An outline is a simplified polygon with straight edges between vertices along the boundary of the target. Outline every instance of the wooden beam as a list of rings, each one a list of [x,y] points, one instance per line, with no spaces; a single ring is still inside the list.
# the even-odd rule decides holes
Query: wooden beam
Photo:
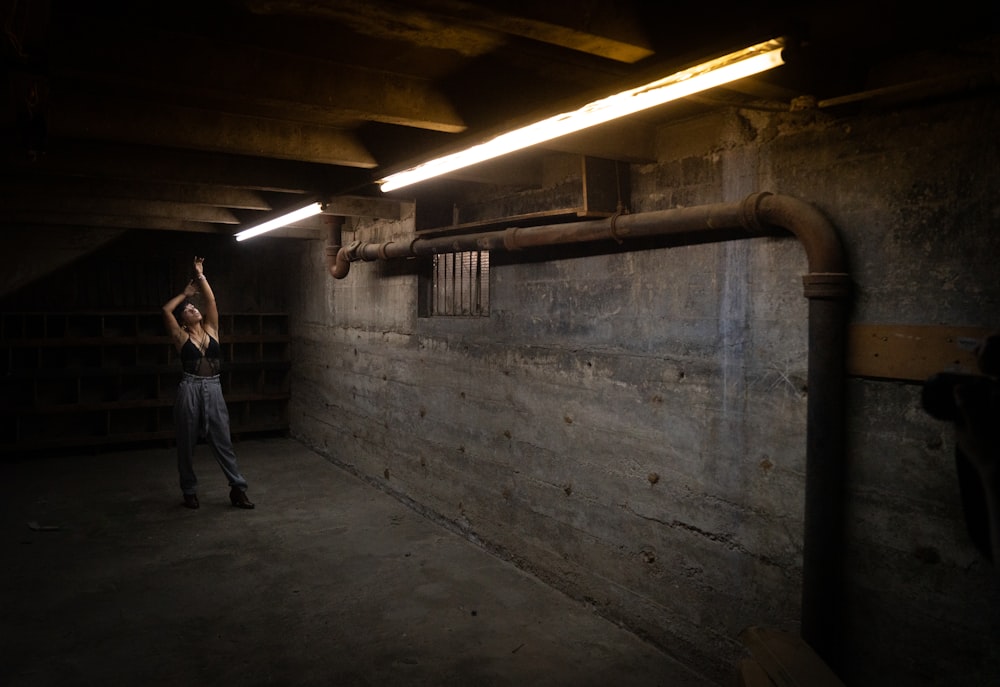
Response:
[[[751,626],[740,632],[740,638],[750,651],[755,662],[773,682],[765,682],[757,669],[747,670],[748,664],[741,665],[741,675],[745,678],[742,683],[748,687],[762,687],[771,683],[776,687],[846,687],[839,678],[810,645],[797,635],[771,628]]]
[[[847,373],[853,376],[916,382],[923,382],[936,373],[947,372],[979,374],[975,348],[993,331],[982,327],[884,324],[853,324],[848,330]]]
[[[239,220],[226,208],[213,206],[152,200],[145,200],[73,196],[52,196],[41,206],[37,199],[23,196],[0,196],[0,212],[11,215],[35,213],[41,208],[46,216],[63,215],[107,215],[127,217],[143,217],[218,224],[239,224]]]
[[[136,98],[145,96],[162,101],[166,97],[196,108],[213,109],[336,128],[351,120],[359,119],[452,133],[465,130],[465,124],[448,99],[426,80],[398,73],[370,70],[349,64],[299,56],[233,43],[175,34],[146,36],[142,39],[116,34],[102,37],[85,34],[86,46],[72,43],[53,45],[53,80],[58,89],[77,82],[83,90],[127,93]]]
[[[653,54],[644,28],[622,2],[588,2],[584,8],[575,0],[549,0],[545,2],[521,3],[515,12],[492,8],[465,0],[411,0],[394,3],[373,3],[362,0],[342,0],[336,3],[320,0],[298,0],[291,2],[268,0],[242,0],[243,4],[253,11],[263,14],[295,14],[331,19],[346,23],[359,32],[376,38],[436,47],[472,57],[492,52],[508,40],[507,36],[517,36],[621,62],[632,63]]]
[[[365,168],[374,168],[377,162],[351,132],[307,123],[285,122],[181,106],[154,105],[126,98],[78,93],[70,97],[64,92],[53,100],[47,117],[51,136],[170,147]]]
[[[337,215],[347,217],[366,217],[390,220],[400,220],[403,215],[403,205],[409,205],[412,212],[412,204],[393,199],[381,197],[341,196],[335,196],[328,201],[324,211],[324,215]]]
[[[432,10],[436,10],[472,26],[510,34],[612,60],[631,64],[651,56],[653,52],[644,28],[637,23],[635,14],[622,7],[622,2],[592,2],[587,4],[585,12],[577,0],[548,0],[544,2],[522,3],[517,14],[496,10],[463,0],[425,0],[421,4]]]
[[[0,225],[7,226],[24,227],[35,226],[40,231],[44,231],[46,226],[69,226],[81,228],[112,228],[175,231],[221,234],[231,234],[232,231],[210,223],[155,217],[100,215],[80,215],[56,213],[41,211],[20,211],[0,213]]]
[[[195,183],[228,186],[250,190],[300,194],[349,187],[368,177],[368,173],[360,170],[321,164],[216,153],[82,140],[52,139],[43,156],[32,157],[10,154],[6,161],[10,169],[32,173],[52,173],[64,176],[120,180],[137,180],[189,184]]]
[[[204,185],[173,183],[162,183],[124,179],[115,180],[62,177],[47,178],[27,172],[17,177],[0,176],[0,197],[14,197],[30,199],[36,202],[52,202],[53,198],[68,197],[83,197],[152,200],[267,212],[273,209],[259,192],[219,185]]]

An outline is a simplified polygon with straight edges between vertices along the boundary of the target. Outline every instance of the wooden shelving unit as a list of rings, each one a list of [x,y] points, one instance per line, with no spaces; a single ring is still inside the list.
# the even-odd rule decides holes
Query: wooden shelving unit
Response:
[[[0,316],[0,350],[5,368],[0,387],[0,453],[8,454],[78,446],[97,446],[173,439],[173,401],[181,372],[177,355],[163,329],[161,313],[137,312],[74,313],[6,313]],[[287,431],[288,427],[289,368],[287,316],[282,313],[220,314],[223,355],[222,381],[234,436]]]

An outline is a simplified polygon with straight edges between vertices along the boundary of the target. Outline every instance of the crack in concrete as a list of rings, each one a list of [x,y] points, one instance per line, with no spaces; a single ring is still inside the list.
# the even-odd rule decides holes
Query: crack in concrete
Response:
[[[752,552],[737,542],[731,534],[721,534],[707,531],[689,523],[674,519],[669,521],[640,513],[631,508],[626,502],[619,506],[632,514],[645,520],[655,522],[672,529],[679,529],[705,538],[712,542],[722,544],[728,549],[750,557],[767,565],[780,568],[786,568],[780,562],[770,557]]]

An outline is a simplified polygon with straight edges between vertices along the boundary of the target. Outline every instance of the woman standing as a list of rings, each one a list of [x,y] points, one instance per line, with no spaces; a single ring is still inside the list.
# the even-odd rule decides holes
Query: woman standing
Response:
[[[255,508],[246,495],[247,482],[240,472],[232,445],[228,410],[222,394],[220,372],[219,315],[213,291],[203,272],[203,258],[194,257],[195,277],[182,292],[162,306],[164,322],[182,363],[183,376],[178,389],[174,409],[180,485],[186,507],[195,509],[199,507],[196,489],[197,482],[192,459],[199,435],[204,436],[228,480],[231,505],[242,508]],[[200,289],[204,298],[204,314],[189,299],[198,293]]]

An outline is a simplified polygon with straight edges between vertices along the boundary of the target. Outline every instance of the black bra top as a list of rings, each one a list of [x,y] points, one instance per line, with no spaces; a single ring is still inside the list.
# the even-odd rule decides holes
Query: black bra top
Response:
[[[180,357],[183,370],[188,373],[201,376],[213,376],[219,374],[220,369],[221,347],[218,341],[209,335],[208,344],[204,356],[190,336],[180,350]]]

